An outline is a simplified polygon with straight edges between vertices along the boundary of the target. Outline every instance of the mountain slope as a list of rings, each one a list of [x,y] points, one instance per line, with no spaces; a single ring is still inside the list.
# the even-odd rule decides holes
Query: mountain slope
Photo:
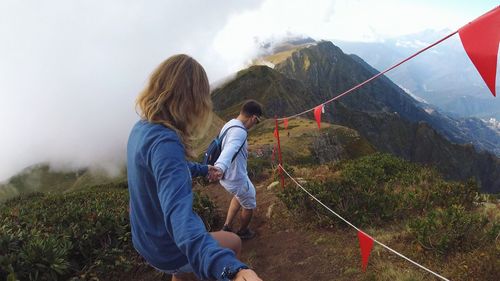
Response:
[[[125,173],[115,176],[109,176],[106,172],[88,169],[83,169],[71,171],[58,171],[51,169],[49,164],[43,163],[31,166],[25,169],[16,175],[12,177],[5,183],[0,183],[0,203],[6,200],[19,195],[36,192],[45,192],[60,193],[77,190],[99,184],[116,183],[120,183],[126,180]]]
[[[413,122],[425,121],[453,142],[462,144],[473,143],[478,149],[490,151],[500,156],[500,135],[479,121],[472,122],[475,126],[469,127],[465,125],[470,124],[444,115],[433,109],[415,100],[396,85],[385,77],[380,77],[359,89],[354,93],[342,98],[340,102],[353,109],[364,111],[398,112],[404,118]],[[321,42],[314,46],[305,48],[293,53],[286,61],[276,65],[276,69],[289,77],[305,82],[306,86],[310,89],[319,102],[336,96],[360,82],[368,79],[379,72],[358,57],[345,55],[341,50],[330,42]],[[476,135],[481,132],[481,138]]]
[[[500,100],[493,98],[471,62],[467,56],[458,37],[454,36],[392,71],[387,74],[389,78],[399,85],[403,86],[413,94],[421,98],[445,111],[461,117],[479,117],[500,119]],[[422,32],[388,39],[383,42],[351,42],[335,41],[335,43],[348,53],[357,54],[377,69],[382,70],[451,33],[450,30],[435,31],[430,29]],[[466,105],[458,106],[463,99],[469,101]]]
[[[483,191],[492,192],[500,192],[500,162],[497,158],[487,153],[477,153],[472,146],[456,145],[449,142],[470,143],[470,132],[464,131],[457,127],[457,121],[424,107],[385,77],[382,77],[327,106],[324,116],[325,121],[339,124],[355,129],[374,146],[379,150],[392,153],[410,160],[434,165],[449,178],[462,180],[473,177],[479,180]],[[213,97],[216,111],[224,117],[237,113],[240,103],[247,98],[253,98],[263,103],[266,117],[282,116],[303,111],[337,95],[372,76],[377,71],[357,57],[348,56],[330,42],[321,42],[316,45],[300,49],[291,53],[288,58],[275,65],[274,69],[263,66],[253,67],[243,71],[253,79],[241,75],[215,91]],[[276,98],[289,96],[293,102],[277,103]],[[497,147],[496,143],[483,142],[474,144],[492,148]],[[303,117],[313,118],[310,113]],[[285,83],[293,83],[288,88]],[[275,87],[269,85],[281,85]]]
[[[227,119],[234,116],[239,112],[242,101],[252,98],[264,102],[265,109],[276,109],[271,112],[266,112],[267,116],[291,114],[300,110],[302,103],[310,104],[314,102],[313,98],[307,91],[303,84],[299,81],[287,77],[281,73],[266,66],[252,66],[249,68],[238,72],[236,78],[228,82],[221,88],[215,89],[212,93],[212,100],[214,101],[216,113],[223,118]]]

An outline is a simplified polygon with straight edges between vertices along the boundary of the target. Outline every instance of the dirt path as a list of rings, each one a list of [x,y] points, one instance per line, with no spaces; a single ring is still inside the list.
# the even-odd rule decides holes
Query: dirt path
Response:
[[[276,196],[275,190],[268,190],[264,184],[256,184],[257,194],[257,208],[250,226],[257,232],[256,238],[243,242],[242,260],[253,268],[264,281],[276,281],[283,280],[287,281],[358,280],[363,280],[359,268],[359,255],[355,232],[331,231],[303,228],[290,218],[289,214]],[[222,186],[213,184],[207,187],[198,188],[203,194],[207,195],[217,204],[222,222],[223,223],[231,197]],[[169,276],[159,273],[147,266],[142,266],[119,280],[170,280]],[[238,229],[239,219],[236,218],[234,228]],[[216,230],[220,229],[223,225],[218,225]]]
[[[316,281],[323,280],[361,280],[359,265],[359,257],[356,234],[352,232],[318,230],[314,229],[305,229],[292,220],[275,194],[275,190],[268,190],[264,184],[256,184],[257,194],[257,208],[251,226],[258,234],[254,239],[243,242],[243,249],[242,260],[254,268],[263,280],[312,280]],[[206,194],[217,204],[221,212],[221,217],[225,216],[231,197],[220,185],[212,185],[201,190]]]

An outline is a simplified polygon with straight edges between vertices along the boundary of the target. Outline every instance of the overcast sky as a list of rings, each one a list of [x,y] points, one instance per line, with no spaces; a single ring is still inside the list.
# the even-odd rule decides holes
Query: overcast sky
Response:
[[[312,0],[297,1],[281,0],[196,1],[192,0],[165,1],[99,0],[0,0],[0,182],[30,165],[47,161],[57,168],[76,168],[98,164],[112,171],[125,161],[125,146],[130,128],[138,118],[134,110],[134,99],[145,84],[150,73],[162,61],[175,53],[188,53],[203,64],[211,81],[217,81],[244,67],[255,54],[260,43],[290,35],[305,35],[317,39],[335,39],[355,41],[379,41],[389,37],[418,32],[427,29],[456,29],[498,5],[498,0],[464,1],[438,1],[344,0],[340,1]]]

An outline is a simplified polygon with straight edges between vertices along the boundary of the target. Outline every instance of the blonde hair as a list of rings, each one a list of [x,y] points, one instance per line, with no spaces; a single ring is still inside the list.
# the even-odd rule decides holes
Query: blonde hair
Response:
[[[141,118],[154,123],[159,123],[175,131],[179,136],[188,156],[195,156],[192,147],[192,141],[206,132],[212,116],[212,104],[210,96],[210,91],[208,79],[204,69],[197,61],[189,56],[182,54],[178,54],[171,57],[160,64],[151,75],[148,84],[145,88],[139,95],[136,102],[136,106],[139,107]]]

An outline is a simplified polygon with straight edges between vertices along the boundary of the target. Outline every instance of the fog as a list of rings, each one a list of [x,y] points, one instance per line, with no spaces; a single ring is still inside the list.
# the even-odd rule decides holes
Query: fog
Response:
[[[0,0],[0,181],[5,180],[27,166],[48,161],[55,169],[70,169],[94,166],[116,173],[125,160],[125,148],[129,130],[138,118],[134,108],[135,97],[144,86],[151,71],[163,60],[176,53],[186,53],[198,60],[206,69],[211,82],[219,81],[245,66],[257,54],[262,43],[292,35],[310,36],[316,39],[332,39],[372,41],[431,28],[457,28],[497,5],[493,1],[484,1],[481,6],[434,6],[431,1],[414,4],[410,1],[291,1],[278,0],[200,1],[181,0],[175,1],[78,1]],[[411,15],[402,13],[406,8]],[[393,17],[382,16],[393,13]]]

